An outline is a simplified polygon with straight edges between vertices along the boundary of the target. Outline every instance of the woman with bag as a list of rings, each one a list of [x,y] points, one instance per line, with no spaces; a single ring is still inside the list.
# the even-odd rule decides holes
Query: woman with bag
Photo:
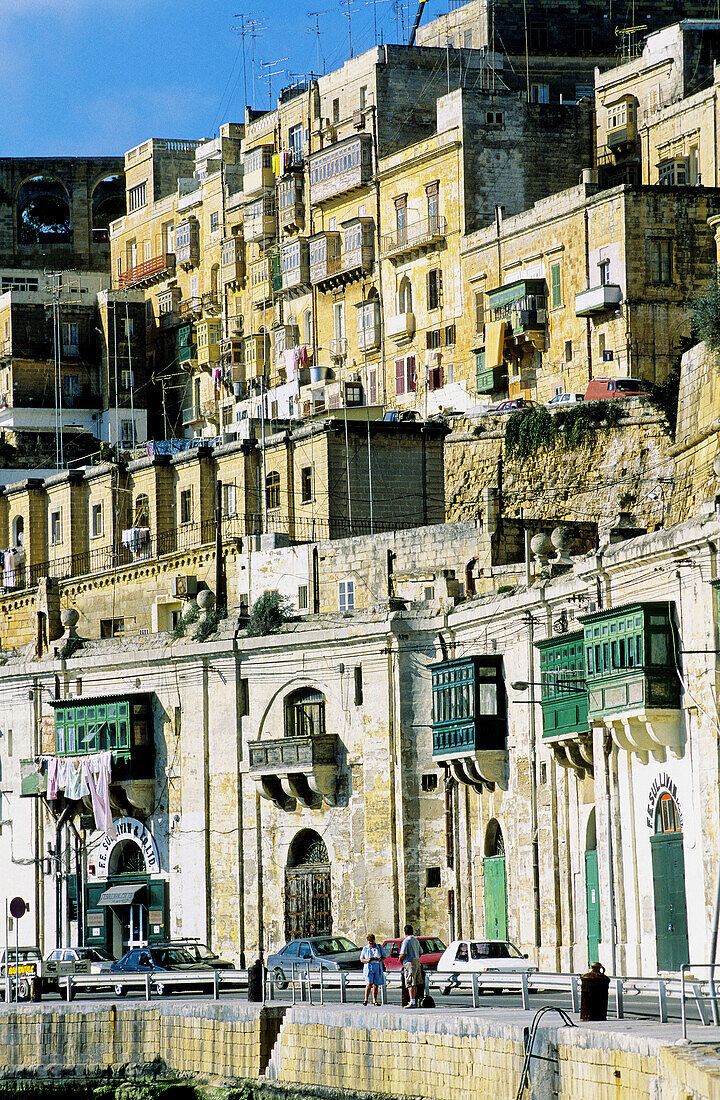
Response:
[[[372,991],[373,1004],[378,1005],[378,988],[384,985],[384,967],[382,950],[376,943],[375,935],[371,933],[367,935],[367,944],[363,947],[360,957],[364,964],[363,971],[366,984],[364,1006],[368,1005],[369,997]]]

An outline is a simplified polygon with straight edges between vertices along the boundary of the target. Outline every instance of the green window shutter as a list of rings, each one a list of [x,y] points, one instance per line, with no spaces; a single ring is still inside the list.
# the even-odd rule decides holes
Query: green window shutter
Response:
[[[562,305],[562,293],[561,270],[560,264],[553,264],[550,269],[551,279],[551,308],[556,308]]]

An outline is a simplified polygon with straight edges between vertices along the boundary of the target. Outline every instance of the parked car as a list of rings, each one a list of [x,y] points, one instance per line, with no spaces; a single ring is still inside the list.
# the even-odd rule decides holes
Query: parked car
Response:
[[[419,413],[413,410],[386,410],[382,418],[382,422],[389,423],[414,422],[420,419]]]
[[[444,942],[438,938],[418,936],[422,951],[420,961],[424,969],[435,970],[439,960],[446,948]],[[399,950],[404,938],[387,939],[381,944],[385,958],[385,966],[387,970],[399,970],[401,966],[399,958]]]
[[[539,407],[537,402],[522,398],[513,398],[501,402],[489,411],[496,414],[500,413],[504,414],[514,412],[520,410],[528,410]]]
[[[17,990],[19,1000],[28,1000],[31,992],[31,979],[41,976],[43,965],[42,955],[38,947],[20,947],[16,951],[15,947],[10,947],[8,952],[9,970],[11,978],[17,976],[18,985]],[[5,993],[6,963],[5,949],[0,952],[0,997],[4,997]]]
[[[108,954],[93,947],[78,947],[56,948],[48,954],[43,967],[43,988],[50,991],[55,990],[64,991],[64,985],[62,979],[69,975],[96,975],[108,972],[111,967],[113,960]]]
[[[198,963],[202,963],[206,969],[234,969],[234,963],[222,958],[205,944],[198,940],[190,939],[167,940],[153,946],[169,948],[180,948],[188,952]]]
[[[447,977],[447,985],[443,988],[444,993],[449,992],[456,978],[464,974],[505,971],[518,972],[535,972],[538,968],[527,961],[527,955],[522,954],[517,947],[509,941],[499,940],[454,940],[444,951],[437,965],[437,975]]]
[[[292,940],[277,952],[268,956],[266,966],[274,982],[280,988],[286,988],[292,976],[293,965],[304,969],[307,965],[311,970],[342,971],[358,971],[362,969],[360,958],[360,948],[347,938],[340,936],[318,936]]]
[[[597,400],[609,400],[632,396],[649,395],[649,388],[642,380],[631,378],[610,379],[606,378],[598,378],[590,381],[584,395],[584,401]]]
[[[199,988],[205,984],[191,981],[191,974],[199,972],[206,972],[212,968],[205,962],[199,962],[194,954],[184,946],[173,946],[166,944],[160,944],[134,948],[128,951],[110,967],[110,974],[118,976],[114,989],[116,996],[123,996],[127,990],[127,986],[121,981],[121,975],[134,975],[148,973],[183,973],[188,975],[188,982],[170,983],[163,982],[162,977],[154,977],[154,986],[159,996],[172,990]],[[214,969],[231,969],[231,964],[227,964]]]
[[[582,403],[585,398],[583,393],[561,393],[556,395],[547,402],[547,407],[551,409],[555,409],[560,406],[571,404]]]

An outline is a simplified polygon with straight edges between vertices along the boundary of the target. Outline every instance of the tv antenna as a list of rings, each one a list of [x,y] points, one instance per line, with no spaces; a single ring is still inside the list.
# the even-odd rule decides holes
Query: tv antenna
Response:
[[[271,62],[260,61],[261,70],[267,67],[267,72],[264,78],[267,79],[268,87],[268,93],[270,110],[272,110],[272,78],[275,76],[283,75],[288,71],[282,68],[275,69],[271,68],[276,65],[280,65],[284,62],[290,60],[286,56],[285,58],[277,59]]]
[[[321,11],[308,12],[307,17],[311,19],[315,19],[315,28],[307,28],[308,33],[314,33],[316,37],[317,65],[317,75],[320,75],[320,33],[319,20],[320,16],[334,14],[335,9],[328,9]],[[323,56],[323,76],[325,73],[325,60]]]
[[[252,89],[253,94],[252,103],[253,108],[255,104],[255,41],[259,34],[266,30],[267,26],[264,20],[246,16],[242,13],[235,13],[234,18],[240,18],[240,25],[231,26],[231,30],[240,31],[242,41],[242,60],[243,70],[244,104],[248,105],[246,70],[245,38],[249,37],[251,41]]]

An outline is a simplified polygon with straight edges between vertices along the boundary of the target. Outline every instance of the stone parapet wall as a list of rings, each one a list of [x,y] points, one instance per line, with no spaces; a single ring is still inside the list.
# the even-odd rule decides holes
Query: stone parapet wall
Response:
[[[187,1002],[180,1007],[165,1004],[29,1006],[0,1010],[0,1050],[6,1077],[93,1079],[112,1072],[119,1079],[155,1076],[191,1078],[204,1096],[203,1084],[230,1086],[247,1081],[252,1096],[383,1096],[411,1100],[464,1100],[472,1096],[514,1100],[521,1079],[528,1028],[508,1012],[491,1021],[481,1016],[399,1012],[391,1007],[366,1014],[354,1007],[324,1006],[265,1007],[241,1002],[206,1004]],[[528,1100],[715,1100],[720,1094],[720,1058],[716,1045],[680,1047],[629,1029],[602,1025],[586,1028],[540,1028],[530,1066]]]
[[[445,439],[445,491],[447,520],[455,521],[473,516],[480,507],[484,488],[498,484],[498,459],[502,459],[503,516],[526,516],[555,522],[585,520],[608,526],[621,512],[630,514],[634,525],[651,529],[664,525],[672,493],[673,460],[670,456],[671,441],[664,419],[653,407],[633,401],[628,414],[613,430],[600,429],[579,446],[542,447],[528,459],[516,459],[506,453],[504,438],[506,416],[454,419],[452,433]]]

